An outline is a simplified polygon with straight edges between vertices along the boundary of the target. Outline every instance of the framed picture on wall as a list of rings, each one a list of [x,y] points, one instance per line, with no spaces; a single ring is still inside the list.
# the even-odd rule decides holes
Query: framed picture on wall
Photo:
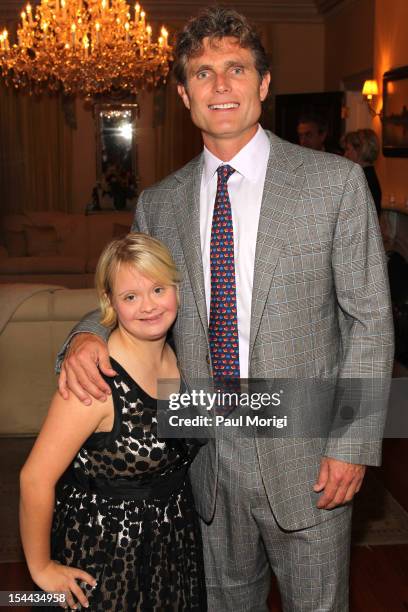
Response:
[[[382,128],[383,152],[384,156],[393,157],[408,157],[408,65],[397,69],[386,72],[383,76],[383,121]]]

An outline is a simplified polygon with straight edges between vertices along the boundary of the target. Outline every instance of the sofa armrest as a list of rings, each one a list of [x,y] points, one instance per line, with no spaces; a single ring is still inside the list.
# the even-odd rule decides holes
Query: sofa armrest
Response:
[[[0,435],[32,435],[37,433],[46,414],[51,399],[57,387],[57,381],[54,372],[54,361],[58,350],[75,323],[81,319],[85,313],[97,306],[96,291],[91,289],[69,290],[62,289],[54,292],[45,290],[32,295],[18,307],[0,335],[0,361],[2,365],[0,369]]]

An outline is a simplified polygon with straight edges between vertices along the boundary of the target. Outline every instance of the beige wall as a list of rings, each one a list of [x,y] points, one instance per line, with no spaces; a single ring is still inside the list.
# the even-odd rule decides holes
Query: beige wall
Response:
[[[324,88],[324,23],[275,23],[262,28],[264,45],[271,60],[272,94],[306,93],[321,92]]]
[[[343,80],[351,76],[372,68],[373,64],[374,34],[374,18],[375,0],[350,0],[340,9],[335,11],[326,18],[325,37],[325,87],[327,91],[339,90]],[[387,4],[392,5],[395,0],[388,0]]]
[[[375,76],[380,88],[382,88],[382,74],[390,69],[408,65],[408,0],[375,0]],[[395,194],[397,201],[401,203],[408,198],[408,158],[385,158],[381,155],[377,163],[377,168],[385,200],[390,193]],[[376,117],[373,121],[373,127],[381,138],[381,122]],[[378,111],[381,107],[381,98],[378,102]]]

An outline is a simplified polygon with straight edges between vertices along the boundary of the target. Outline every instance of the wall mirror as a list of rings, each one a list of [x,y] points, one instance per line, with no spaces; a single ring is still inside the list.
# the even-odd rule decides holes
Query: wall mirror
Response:
[[[138,114],[138,104],[124,104],[120,103],[114,104],[103,103],[95,105],[96,141],[97,167],[97,186],[93,194],[92,210],[128,210],[133,209],[136,203],[138,188],[137,155],[136,140],[136,125]]]

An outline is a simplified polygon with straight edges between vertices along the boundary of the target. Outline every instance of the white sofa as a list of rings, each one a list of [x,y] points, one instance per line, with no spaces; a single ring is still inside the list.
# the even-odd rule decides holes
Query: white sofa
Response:
[[[21,303],[4,326],[0,334],[0,435],[32,435],[38,432],[49,405],[50,400],[56,389],[56,376],[54,372],[55,357],[65,338],[73,326],[83,315],[97,307],[96,292],[92,289],[69,289],[53,290],[46,287],[42,290],[36,285],[36,292]],[[8,292],[11,301],[17,288],[5,285],[0,288],[4,295]]]
[[[0,220],[0,283],[13,283],[18,282],[56,284],[71,288],[93,287],[95,267],[103,247],[111,240],[127,233],[130,229],[134,214],[130,212],[104,212],[87,216],[82,214],[68,214],[57,212],[27,212],[3,216]]]

